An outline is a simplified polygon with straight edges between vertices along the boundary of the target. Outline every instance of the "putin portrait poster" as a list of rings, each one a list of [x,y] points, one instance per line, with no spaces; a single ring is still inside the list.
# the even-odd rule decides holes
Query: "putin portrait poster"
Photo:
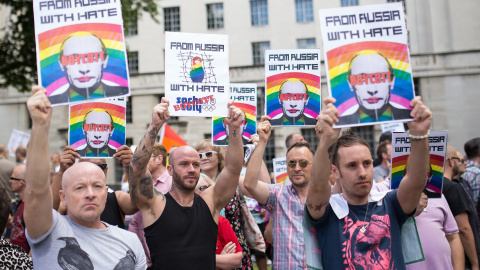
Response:
[[[252,135],[256,133],[256,124],[257,92],[257,84],[232,84],[230,86],[230,98],[234,101],[233,105],[242,110],[243,114],[240,129],[240,133],[242,136],[243,145],[247,145]],[[212,139],[213,145],[228,145],[229,139],[229,132],[228,125],[223,121],[223,117],[212,117]]]
[[[319,10],[319,16],[325,55],[325,62],[329,94],[337,100],[335,104],[339,114],[339,122],[334,126],[339,127],[370,125],[380,122],[392,122],[407,121],[411,119],[410,115],[411,109],[410,102],[414,97],[414,91],[408,46],[407,32],[402,2],[388,4]]]
[[[101,101],[93,101],[72,105],[69,108],[69,145],[75,148],[82,157],[98,157],[107,158],[111,157],[116,153],[116,149],[125,144],[126,110],[126,100],[122,96],[121,98]]]
[[[223,117],[227,116],[228,112],[229,83],[228,44],[228,35],[196,34],[172,32],[165,32],[165,38],[166,42],[165,47],[165,96],[170,100],[169,111],[171,116]]]
[[[298,49],[296,50],[266,50],[265,55],[265,73],[266,81],[265,106],[266,114],[271,118],[270,122],[272,126],[301,126],[305,125],[312,126],[316,124],[316,118],[320,112],[321,97],[320,88],[320,49]]]
[[[129,83],[129,77],[126,58],[123,30],[123,25],[120,1],[107,0],[103,1],[80,1],[66,0],[62,1],[42,0],[33,0],[34,14],[38,77],[39,84],[46,88],[48,97],[53,106],[57,105],[80,102],[87,100],[125,96],[130,94]]]

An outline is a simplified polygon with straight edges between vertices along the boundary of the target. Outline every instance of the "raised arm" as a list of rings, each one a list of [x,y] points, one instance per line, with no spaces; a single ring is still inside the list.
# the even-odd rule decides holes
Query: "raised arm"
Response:
[[[421,98],[418,96],[411,101],[411,105],[413,108],[411,115],[415,121],[408,123],[411,146],[411,151],[407,163],[408,172],[407,173],[400,183],[397,194],[398,200],[405,214],[410,214],[415,210],[426,182],[429,170],[429,141],[428,134],[432,119],[432,112],[422,103]]]
[[[60,169],[58,173],[56,173],[52,182],[50,185],[52,191],[53,201],[53,209],[58,211],[60,204],[60,199],[59,192],[61,189],[62,180],[64,172],[75,163],[75,158],[81,158],[81,156],[77,153],[75,148],[71,146],[66,146],[60,155]]]
[[[47,232],[52,225],[53,221],[52,208],[53,204],[49,178],[50,171],[48,145],[48,136],[52,109],[44,88],[39,86],[32,87],[32,95],[27,102],[27,106],[32,122],[32,128],[27,155],[27,163],[25,180],[26,184],[26,190],[24,202],[24,219],[28,234],[32,238],[38,238]]]
[[[312,168],[310,184],[306,202],[307,208],[312,219],[317,220],[321,218],[325,212],[325,209],[329,201],[331,194],[331,187],[329,179],[331,172],[331,166],[329,159],[328,151],[329,147],[335,143],[338,138],[341,129],[334,129],[332,125],[338,122],[338,112],[333,103],[335,103],[335,99],[331,97],[328,97],[324,99],[325,107],[317,118],[317,123],[315,128],[317,135],[321,138],[314,156]]]
[[[138,211],[138,209],[128,193],[121,191],[116,191],[115,193],[119,207],[123,215],[132,215]],[[126,145],[122,145],[122,146],[118,148],[113,156],[122,166],[128,172],[130,163],[132,159],[133,153],[130,148]],[[128,182],[129,175],[126,175]]]
[[[255,200],[264,205],[266,204],[269,196],[269,189],[267,184],[261,181],[258,181],[262,168],[263,159],[264,152],[269,138],[271,134],[271,126],[269,122],[270,117],[266,116],[262,116],[261,121],[257,128],[257,132],[259,136],[259,141],[256,146],[255,150],[252,155],[248,164],[243,184],[245,188]]]
[[[130,166],[130,177],[129,181],[130,191],[130,195],[133,201],[142,213],[143,220],[145,226],[149,226],[151,224],[159,217],[165,205],[165,198],[163,194],[154,188],[151,174],[147,169],[147,165],[151,156],[153,151],[153,147],[160,129],[169,117],[169,110],[168,112],[169,101],[164,97],[160,103],[153,108],[152,121],[149,126],[146,133],[138,145],[132,159]]]
[[[229,142],[225,157],[225,166],[220,174],[216,183],[213,187],[214,189],[213,194],[214,198],[213,199],[216,210],[220,211],[224,207],[225,207],[232,198],[236,191],[243,162],[243,155],[238,153],[243,153],[243,147],[242,136],[240,133],[240,126],[242,119],[243,112],[240,109],[233,106],[233,102],[231,99],[228,104],[229,108],[228,116],[224,118],[224,120],[228,126],[229,130]]]

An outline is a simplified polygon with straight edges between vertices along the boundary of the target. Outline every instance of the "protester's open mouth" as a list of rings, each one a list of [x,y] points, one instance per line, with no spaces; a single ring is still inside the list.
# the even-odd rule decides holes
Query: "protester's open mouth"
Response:
[[[93,140],[92,143],[96,145],[102,144],[104,142],[100,140]]]
[[[86,82],[90,81],[93,77],[87,76],[83,76],[76,79],[81,82]]]
[[[381,99],[382,98],[375,97],[371,97],[365,100],[367,101],[367,102],[371,104],[374,104],[380,101]]]
[[[296,109],[291,109],[287,111],[291,112],[289,113],[295,113],[299,111]]]

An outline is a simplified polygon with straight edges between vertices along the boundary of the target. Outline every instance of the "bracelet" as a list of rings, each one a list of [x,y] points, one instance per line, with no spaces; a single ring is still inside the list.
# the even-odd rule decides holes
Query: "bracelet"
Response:
[[[129,168],[128,170],[124,167],[122,165],[123,170],[128,173],[130,172]]]
[[[417,136],[418,135],[412,135],[409,131],[408,129],[407,133],[411,140],[422,140],[429,137],[430,131],[429,129],[425,135],[421,135]]]

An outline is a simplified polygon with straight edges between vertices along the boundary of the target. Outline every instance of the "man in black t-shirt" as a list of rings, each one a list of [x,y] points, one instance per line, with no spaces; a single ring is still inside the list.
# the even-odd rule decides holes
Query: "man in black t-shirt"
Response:
[[[458,174],[459,169],[462,165],[461,160],[457,155],[457,151],[452,146],[448,146],[447,149],[444,175],[443,188],[442,192],[446,199],[459,228],[460,236],[466,257],[466,266],[472,269],[479,269],[480,253],[480,244],[478,232],[475,225],[475,217],[476,211],[466,192],[459,182],[454,180],[450,181],[454,175]]]

